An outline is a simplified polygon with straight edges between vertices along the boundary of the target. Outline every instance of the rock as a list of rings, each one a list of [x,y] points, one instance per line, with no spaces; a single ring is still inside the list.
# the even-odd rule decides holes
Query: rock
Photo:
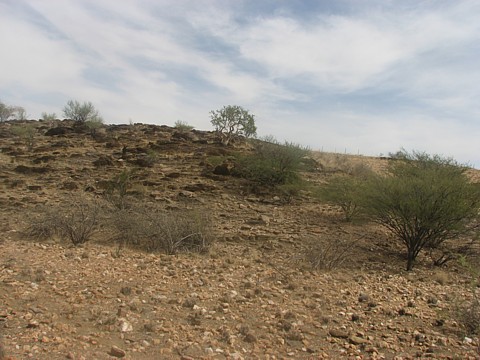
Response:
[[[347,339],[349,336],[348,332],[344,330],[340,329],[331,329],[330,331],[329,329],[329,334],[333,337],[338,338],[342,338]]]
[[[110,350],[109,355],[114,356],[112,357],[122,358],[126,356],[126,352],[118,347],[114,345],[113,345]]]
[[[349,337],[350,344],[351,343],[355,345],[360,345],[368,343],[369,342],[365,339],[361,338],[357,336],[353,336]]]
[[[369,295],[362,293],[361,293],[358,298],[358,301],[361,302],[366,302],[370,300],[370,299]]]
[[[120,322],[120,328],[121,332],[132,332],[133,330],[133,326],[127,321],[125,319],[121,319]]]
[[[249,343],[253,343],[257,342],[257,340],[256,336],[250,333],[249,333],[244,337],[244,341]]]
[[[64,135],[71,131],[71,129],[70,128],[62,127],[54,127],[56,128],[52,128],[46,131],[44,135],[47,136],[53,136]]]

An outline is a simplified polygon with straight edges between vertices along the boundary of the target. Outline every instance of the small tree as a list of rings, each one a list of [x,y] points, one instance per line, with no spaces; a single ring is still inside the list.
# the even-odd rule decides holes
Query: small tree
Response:
[[[26,110],[22,107],[21,106],[17,106],[15,107],[14,108],[14,113],[16,117],[16,120],[27,120],[28,115],[27,114]]]
[[[82,104],[75,100],[70,100],[64,108],[63,111],[65,117],[73,120],[79,122],[83,123],[87,121],[101,121],[101,118],[98,112],[94,106],[91,102],[85,102]]]
[[[476,186],[470,182],[465,175],[466,167],[458,164],[451,159],[446,159],[437,155],[433,156],[416,152],[411,153],[403,152],[402,156],[392,161],[387,176],[376,176],[366,189],[364,204],[366,210],[376,222],[384,226],[403,242],[407,249],[407,271],[411,270],[418,255],[424,248],[429,247],[435,248],[447,240],[457,237],[467,231],[472,220],[477,217],[480,205],[480,192]]]
[[[234,136],[239,136],[251,137],[256,135],[256,130],[254,115],[252,115],[242,107],[229,105],[230,106],[224,106],[222,109],[210,112],[211,118],[211,122],[215,129],[222,137],[222,142],[226,145],[228,145]]]
[[[4,103],[0,101],[0,122],[3,122],[8,120],[14,115],[16,111],[16,107],[12,106],[9,106]]]

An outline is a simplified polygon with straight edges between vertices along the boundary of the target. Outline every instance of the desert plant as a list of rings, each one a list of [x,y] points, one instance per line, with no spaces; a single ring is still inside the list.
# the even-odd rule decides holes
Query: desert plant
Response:
[[[57,119],[57,115],[54,113],[50,113],[42,112],[41,116],[43,121],[53,121]]]
[[[270,142],[258,141],[254,143],[255,150],[253,154],[249,155],[238,155],[233,172],[234,175],[250,180],[259,185],[266,186],[274,186],[295,183],[299,178],[298,173],[300,169],[302,160],[308,153],[309,149],[293,143],[287,142],[283,144],[271,139]]]
[[[43,209],[40,215],[31,217],[27,226],[23,233],[26,237],[36,241],[42,241],[50,239],[56,236],[69,241],[76,246],[84,243],[88,241],[96,230],[99,222],[100,208],[99,203],[80,199],[71,199],[69,203]]]
[[[85,125],[89,131],[91,136],[94,137],[96,134],[98,129],[100,129],[103,125],[103,119],[100,117],[95,117],[89,119],[84,122]]]
[[[128,207],[127,193],[132,184],[133,170],[123,170],[120,174],[116,175],[109,181],[105,194],[105,199],[113,205],[118,209],[124,209]]]
[[[14,112],[16,115],[16,120],[18,120],[22,121],[27,120],[27,118],[28,116],[26,111],[23,107],[17,106],[15,107],[14,108]]]
[[[419,253],[426,247],[437,247],[448,239],[453,239],[468,230],[472,220],[477,217],[480,204],[480,191],[468,179],[465,175],[467,167],[460,165],[451,159],[446,159],[437,155],[431,156],[427,154],[416,152],[410,153],[404,152],[402,156],[391,162],[387,176],[373,176],[364,189],[365,195],[362,201],[364,208],[373,220],[389,229],[407,248],[407,270],[411,270]]]
[[[98,112],[94,106],[91,102],[84,102],[83,104],[75,100],[69,100],[63,110],[65,117],[81,123],[88,121],[101,121],[101,118]]]
[[[351,237],[345,238],[340,237],[333,239],[315,241],[313,245],[308,250],[306,254],[307,260],[314,269],[331,270],[341,267],[353,254],[358,243],[362,237],[360,236],[355,238]]]
[[[132,207],[128,209],[123,209],[114,213],[113,217],[113,226],[116,231],[115,239],[120,247],[126,246],[130,246],[142,249],[146,251],[153,252],[162,251],[168,254],[175,254],[182,251],[197,252],[203,253],[208,251],[213,242],[213,238],[211,234],[211,228],[210,219],[205,211],[197,210],[184,210],[168,211],[162,208],[142,207]]]
[[[194,126],[189,125],[187,122],[179,120],[178,119],[175,123],[175,128],[181,132],[186,132],[190,131],[194,129]]]
[[[351,221],[360,214],[360,209],[361,197],[363,193],[363,185],[368,178],[374,174],[368,167],[361,165],[349,167],[349,173],[342,174],[333,176],[328,183],[317,190],[317,194],[319,198],[329,203],[340,206],[346,221]]]
[[[18,137],[24,142],[30,152],[32,150],[35,142],[36,130],[34,125],[30,124],[21,124],[23,125],[18,125],[12,126],[11,130],[12,134],[13,134]]]
[[[454,309],[454,317],[463,328],[468,335],[476,335],[480,334],[480,296],[476,290],[480,285],[480,270],[476,267],[464,256],[459,256],[459,264],[464,268],[465,272],[471,276],[472,280],[470,283],[470,290],[472,294],[472,298],[467,301],[463,295],[459,303],[457,303]]]
[[[96,230],[99,220],[100,206],[95,202],[91,202],[84,200],[79,200],[73,202],[68,208],[63,211],[62,215],[59,214],[56,224],[58,233],[64,238],[70,240],[74,246],[83,244],[88,241]]]
[[[14,115],[16,111],[16,107],[12,106],[10,106],[0,101],[0,122],[3,122],[8,120]]]
[[[235,136],[240,136],[251,137],[256,135],[256,128],[254,116],[242,107],[234,105],[228,105],[219,110],[212,111],[210,112],[211,122],[217,132],[221,137],[223,144],[228,145]]]

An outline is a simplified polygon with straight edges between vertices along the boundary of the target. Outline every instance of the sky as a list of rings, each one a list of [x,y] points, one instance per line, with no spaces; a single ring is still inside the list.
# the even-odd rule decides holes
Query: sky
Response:
[[[0,101],[8,105],[24,106],[30,118],[39,118],[43,112],[54,113],[63,118],[62,109],[70,99],[93,102],[107,124],[144,123],[173,126],[179,120],[201,130],[213,130],[209,113],[226,105],[239,105],[254,114],[259,136],[273,135],[279,141],[285,140],[307,146],[312,150],[377,156],[397,152],[400,148],[438,154],[480,169],[480,0],[468,0],[207,0],[0,0]]]

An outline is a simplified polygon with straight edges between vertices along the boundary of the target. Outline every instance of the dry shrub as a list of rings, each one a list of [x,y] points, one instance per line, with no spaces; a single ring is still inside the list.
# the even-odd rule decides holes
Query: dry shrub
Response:
[[[197,252],[202,253],[207,252],[213,242],[213,238],[211,232],[211,222],[205,211],[197,210],[167,210],[162,208],[148,207],[137,207],[135,208],[125,209],[115,212],[112,217],[112,224],[116,234],[114,237],[120,247],[127,246],[138,248],[150,252],[162,251],[168,254],[175,254],[181,252]]]
[[[473,299],[458,306],[456,310],[456,316],[457,320],[462,326],[465,330],[468,335],[480,335],[480,299],[478,295],[474,295]]]
[[[42,209],[40,215],[31,219],[24,232],[25,236],[36,241],[42,241],[50,239],[57,235],[62,238],[71,241],[74,246],[79,245],[88,241],[95,231],[98,225],[100,208],[98,203],[89,201],[85,199],[81,198],[79,199],[72,199],[68,202],[68,206],[62,205]]]
[[[331,270],[341,267],[352,255],[355,252],[357,243],[362,238],[353,239],[352,237],[344,238],[331,239],[323,239],[319,241],[315,241],[313,245],[308,250],[306,255],[307,261],[311,264],[314,269]]]

